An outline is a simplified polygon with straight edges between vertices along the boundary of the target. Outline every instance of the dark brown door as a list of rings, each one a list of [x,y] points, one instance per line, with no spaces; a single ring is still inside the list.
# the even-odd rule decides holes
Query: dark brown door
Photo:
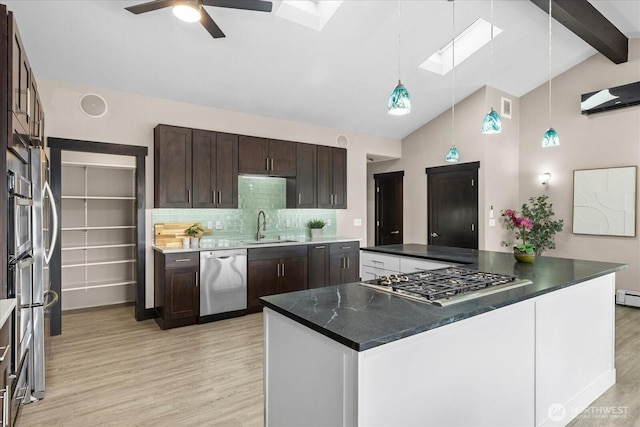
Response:
[[[193,172],[193,207],[204,208],[214,208],[217,201],[217,194],[216,190],[217,186],[216,179],[215,168],[217,156],[216,149],[216,132],[197,130],[193,130],[192,162]]]
[[[307,261],[306,257],[293,257],[293,258],[280,259],[280,274],[278,282],[277,293],[283,293],[307,289]]]
[[[216,186],[217,193],[213,196],[217,196],[216,208],[238,208],[238,135],[223,133],[217,133],[217,141],[216,152],[217,156],[215,164]]]
[[[317,145],[299,143],[297,146],[297,160],[296,165],[297,171],[295,181],[295,193],[293,193],[294,199],[290,202],[288,201],[287,207],[308,208],[317,208]],[[289,192],[289,188],[287,191],[287,197],[290,197]]]
[[[283,177],[296,177],[296,143],[287,141],[275,140],[269,140],[269,174],[271,175]]]
[[[347,209],[347,150],[342,148],[332,148],[332,154],[333,160],[332,169],[332,176],[333,204],[333,208],[343,209]]]
[[[166,270],[165,284],[166,300],[165,312],[168,318],[172,320],[199,316],[199,289],[196,277],[198,271],[191,268],[174,268]]]
[[[426,168],[428,188],[428,244],[477,249],[478,245],[478,174],[479,162],[430,168]]]
[[[307,287],[310,289],[323,287],[328,285],[327,274],[329,270],[329,249],[327,245],[308,245],[308,278]]]
[[[260,297],[277,293],[276,289],[278,277],[277,276],[279,261],[278,259],[265,259],[249,261],[248,266],[248,281],[247,312],[256,312],[261,310],[261,304],[259,300]]]
[[[155,129],[154,141],[155,145],[154,153],[155,157],[154,168],[155,186],[154,184],[155,207],[162,208],[172,207],[177,208],[192,208],[192,129],[163,125],[158,125]]]
[[[375,245],[403,244],[403,181],[404,171],[394,172],[374,175],[375,185]]]
[[[244,174],[260,174],[264,175],[268,174],[269,170],[268,154],[269,150],[269,140],[264,138],[244,136],[239,136],[239,173]]]

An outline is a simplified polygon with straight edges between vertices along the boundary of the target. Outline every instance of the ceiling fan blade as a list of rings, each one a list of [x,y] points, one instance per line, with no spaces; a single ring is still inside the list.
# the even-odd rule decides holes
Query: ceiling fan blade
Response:
[[[223,38],[226,36],[205,10],[201,8],[201,18],[200,22],[207,30],[213,38]]]
[[[125,9],[135,14],[138,14],[152,11],[172,6],[175,2],[175,0],[158,0],[131,6],[125,8]]]
[[[202,0],[202,4],[208,6],[212,6],[256,11],[271,12],[272,10],[272,1],[254,0]]]

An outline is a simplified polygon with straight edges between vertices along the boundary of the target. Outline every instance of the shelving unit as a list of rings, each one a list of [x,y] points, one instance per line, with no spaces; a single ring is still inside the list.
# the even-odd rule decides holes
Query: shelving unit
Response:
[[[63,310],[121,303],[134,300],[136,278],[136,220],[135,167],[108,163],[90,163],[62,161],[62,274]]]

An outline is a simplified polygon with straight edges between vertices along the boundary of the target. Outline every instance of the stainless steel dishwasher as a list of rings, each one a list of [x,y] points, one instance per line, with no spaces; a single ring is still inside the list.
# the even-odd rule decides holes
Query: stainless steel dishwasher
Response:
[[[214,320],[242,315],[247,307],[247,249],[200,251],[200,322],[204,322]]]

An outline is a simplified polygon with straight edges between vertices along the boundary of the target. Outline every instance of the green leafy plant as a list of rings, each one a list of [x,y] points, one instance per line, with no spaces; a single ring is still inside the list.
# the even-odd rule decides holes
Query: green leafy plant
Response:
[[[322,229],[326,224],[325,220],[319,219],[311,219],[313,220],[309,220],[306,224],[307,227],[311,229]]]
[[[502,212],[506,228],[511,230],[515,229],[515,239],[522,239],[522,244],[514,247],[520,250],[519,246],[524,246],[524,252],[530,253],[535,252],[536,257],[540,255],[547,249],[555,249],[554,235],[562,230],[564,223],[563,219],[558,220],[554,220],[553,204],[548,203],[548,196],[543,195],[536,197],[529,197],[529,204],[523,204],[520,211],[521,216],[518,218],[518,212],[508,209]],[[505,246],[511,246],[513,242],[501,242]]]
[[[198,237],[204,230],[200,225],[199,223],[195,223],[185,230],[185,234],[192,237]]]

